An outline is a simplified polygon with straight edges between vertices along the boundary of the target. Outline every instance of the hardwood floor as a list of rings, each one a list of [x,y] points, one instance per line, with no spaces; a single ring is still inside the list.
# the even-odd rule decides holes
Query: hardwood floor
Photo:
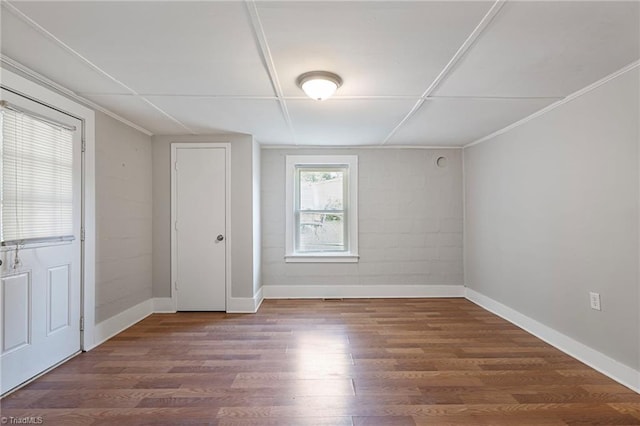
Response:
[[[0,401],[3,417],[41,417],[44,425],[144,425],[187,425],[196,424],[245,425],[640,425],[640,396],[500,318],[463,299],[329,300],[266,300],[257,314],[188,313],[154,314],[90,352],[81,355]]]

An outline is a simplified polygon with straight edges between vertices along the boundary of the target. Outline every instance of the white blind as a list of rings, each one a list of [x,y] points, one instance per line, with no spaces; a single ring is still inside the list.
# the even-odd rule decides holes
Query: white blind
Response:
[[[70,130],[17,111],[2,108],[0,116],[2,130],[0,149],[2,164],[0,187],[1,207],[1,240],[4,243],[73,236],[73,134]]]

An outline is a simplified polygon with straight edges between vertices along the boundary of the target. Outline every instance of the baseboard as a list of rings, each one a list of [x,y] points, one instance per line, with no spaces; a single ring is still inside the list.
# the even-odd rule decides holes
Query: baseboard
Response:
[[[265,299],[292,298],[404,298],[423,298],[464,297],[465,289],[463,285],[266,285],[262,287]]]
[[[231,313],[256,313],[263,300],[263,293],[261,287],[252,298],[243,298],[233,297],[229,300],[226,312]],[[168,297],[169,298],[153,298],[154,313],[175,313],[177,312],[172,298]]]
[[[228,301],[226,313],[256,313],[262,302],[264,298],[263,295],[263,287],[261,287],[254,295],[253,297],[239,298],[241,297],[231,297]]]
[[[264,300],[264,293],[263,288],[265,287],[260,287],[254,296],[254,300],[255,308],[254,312],[257,312],[261,305]]]
[[[108,319],[96,324],[94,335],[94,344],[88,349],[93,349],[119,333],[125,330],[153,313],[154,309],[153,303],[153,299],[148,299]]]
[[[512,323],[569,355],[575,358],[623,385],[635,391],[640,393],[640,372],[613,359],[604,354],[581,343],[531,318],[526,316],[507,306],[471,289],[466,288],[466,298],[472,302]]]
[[[176,309],[174,305],[172,297],[164,297],[162,298],[153,298],[154,313],[175,313]]]

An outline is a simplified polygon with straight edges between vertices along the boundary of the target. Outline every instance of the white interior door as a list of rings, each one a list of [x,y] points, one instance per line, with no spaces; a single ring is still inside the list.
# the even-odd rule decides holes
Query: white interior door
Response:
[[[181,311],[226,311],[226,186],[226,149],[222,147],[182,147],[178,144],[174,144],[174,228],[174,287],[177,297],[177,309]]]
[[[2,113],[3,125],[15,140],[24,141],[29,138],[45,145],[41,152],[30,142],[11,142],[8,133],[1,132],[0,145],[2,152],[0,191],[2,198],[2,236],[0,276],[0,394],[6,392],[80,351],[81,273],[81,124],[78,120],[2,89],[1,98],[13,108],[27,111],[22,115],[10,109]],[[66,130],[65,136],[55,140],[55,132],[60,132],[52,121],[76,128]],[[38,115],[35,130],[23,119],[34,120]],[[49,145],[63,148],[52,154]],[[57,177],[49,179],[45,177],[49,172]]]

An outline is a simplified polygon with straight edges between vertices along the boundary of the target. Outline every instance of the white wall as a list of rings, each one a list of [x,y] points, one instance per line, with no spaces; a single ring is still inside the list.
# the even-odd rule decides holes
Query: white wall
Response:
[[[266,293],[268,286],[356,285],[365,287],[411,285],[463,285],[462,244],[462,173],[461,150],[409,149],[262,149],[262,281]],[[297,155],[318,154],[359,155],[359,239],[360,263],[285,263],[285,158],[287,154]],[[448,157],[448,167],[436,168],[435,158],[442,155]]]
[[[531,121],[483,143],[465,149],[465,280],[468,287],[637,370],[640,366],[640,315],[638,269],[639,187],[638,160],[640,75],[636,68],[598,88]],[[602,311],[591,310],[588,291],[600,292],[602,299]]]
[[[253,140],[252,151],[252,169],[253,223],[253,294],[255,295],[262,286],[262,270],[261,266],[262,254],[262,248],[261,243],[262,239],[261,232],[261,151],[259,143]]]
[[[253,160],[254,144],[252,136],[240,135],[211,135],[207,136],[154,136],[152,146],[153,168],[153,297],[171,297],[171,276],[170,215],[171,211],[170,148],[172,142],[231,142],[231,237],[227,240],[231,245],[232,268],[231,277],[232,297],[249,298],[254,296],[254,220],[253,205],[254,195]]]
[[[96,250],[96,322],[100,322],[113,316],[152,297],[152,213],[151,138],[130,127],[123,124],[100,112],[96,112],[96,230],[97,237]]]

